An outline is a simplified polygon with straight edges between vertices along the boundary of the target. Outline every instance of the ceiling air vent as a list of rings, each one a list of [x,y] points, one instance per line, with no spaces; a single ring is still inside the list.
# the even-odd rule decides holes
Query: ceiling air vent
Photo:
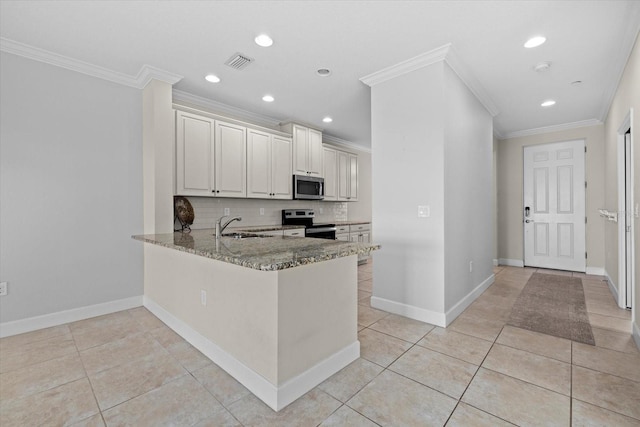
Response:
[[[234,69],[241,70],[247,67],[251,63],[255,60],[243,54],[239,53],[236,53],[230,57],[225,63],[225,65],[229,66]]]

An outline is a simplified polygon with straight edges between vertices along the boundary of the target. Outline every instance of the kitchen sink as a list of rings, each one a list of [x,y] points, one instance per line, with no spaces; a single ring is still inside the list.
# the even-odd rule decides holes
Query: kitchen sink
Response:
[[[232,233],[222,234],[222,237],[226,237],[236,239],[260,238],[272,237],[273,236],[249,233],[243,232],[236,232]]]

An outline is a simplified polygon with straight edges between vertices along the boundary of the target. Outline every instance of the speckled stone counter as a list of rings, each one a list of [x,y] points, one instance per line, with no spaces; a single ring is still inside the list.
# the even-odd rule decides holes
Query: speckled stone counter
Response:
[[[225,237],[216,242],[213,229],[194,230],[187,234],[178,232],[166,234],[132,236],[137,240],[237,265],[263,271],[270,271],[281,270],[320,262],[353,255],[367,254],[380,248],[379,245],[364,243],[347,242],[332,240],[283,236],[260,237],[237,239]]]

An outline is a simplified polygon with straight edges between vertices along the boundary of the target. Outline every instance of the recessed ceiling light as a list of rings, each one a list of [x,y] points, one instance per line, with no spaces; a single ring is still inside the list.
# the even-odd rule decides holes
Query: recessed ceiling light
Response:
[[[268,47],[272,45],[273,41],[269,36],[265,34],[261,34],[254,39],[256,43],[257,44],[262,47]]]
[[[525,48],[533,48],[542,45],[546,40],[546,38],[542,36],[537,36],[529,39],[524,45]]]
[[[321,68],[316,71],[316,72],[319,76],[326,77],[330,75],[331,75],[332,71],[326,68]]]
[[[543,72],[549,70],[550,66],[551,68],[551,63],[546,61],[540,63],[533,67],[536,72]]]
[[[208,82],[215,83],[216,83],[220,82],[220,78],[215,75],[211,74],[210,74],[205,77],[205,78]]]
[[[274,101],[274,97],[270,95],[266,95],[262,97],[262,100],[266,102],[272,102]]]
[[[552,100],[547,100],[541,103],[542,108],[543,107],[548,107],[552,106],[556,104],[556,101]]]
[[[326,123],[330,123],[334,120],[332,118],[327,116],[328,117],[324,117],[322,121]]]

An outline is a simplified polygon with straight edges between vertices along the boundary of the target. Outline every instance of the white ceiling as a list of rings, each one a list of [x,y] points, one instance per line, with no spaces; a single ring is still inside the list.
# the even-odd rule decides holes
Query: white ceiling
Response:
[[[0,1],[0,36],[134,77],[147,64],[184,77],[173,88],[281,121],[292,119],[324,129],[326,135],[370,147],[370,88],[358,79],[449,43],[489,96],[499,112],[493,119],[497,135],[514,135],[527,130],[588,121],[603,120],[640,26],[640,1],[143,1]],[[255,62],[241,72],[222,65],[236,51],[255,58]],[[535,49],[524,49],[523,44],[531,35],[546,35],[547,43]],[[263,49],[254,43],[253,38],[264,31],[275,40],[273,47]],[[542,60],[553,63],[549,72],[536,73],[531,68]],[[214,73],[223,80],[216,85],[204,81],[206,73]],[[334,74],[324,79],[314,74],[318,68],[330,68]],[[548,97],[558,101],[554,107],[543,109],[539,104]],[[260,100],[267,92],[276,98],[270,105]],[[327,126],[321,120],[327,114],[335,119]],[[570,84],[581,79],[582,85]]]

